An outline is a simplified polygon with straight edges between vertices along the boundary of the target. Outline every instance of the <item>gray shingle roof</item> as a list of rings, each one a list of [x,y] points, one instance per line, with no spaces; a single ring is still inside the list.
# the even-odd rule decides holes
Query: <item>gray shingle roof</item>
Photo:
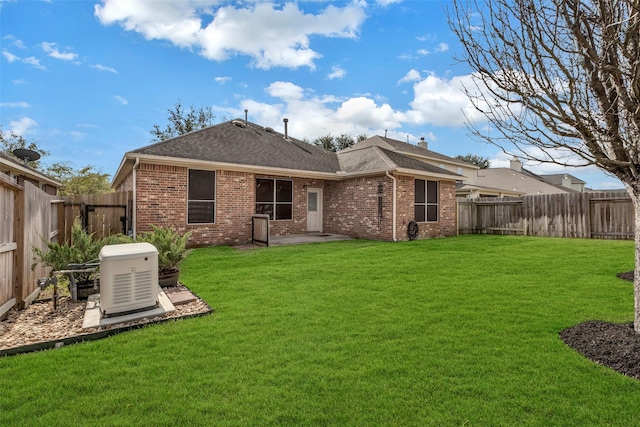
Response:
[[[336,174],[359,174],[378,173],[400,169],[415,171],[420,174],[436,174],[449,177],[453,180],[461,179],[461,175],[440,168],[410,156],[406,151],[395,150],[393,144],[402,143],[387,138],[373,137],[353,149],[348,149],[337,153],[329,152],[319,147],[291,137],[285,138],[283,134],[250,122],[236,119],[143,147],[127,153],[125,160],[114,178],[114,184],[120,181],[131,170],[136,154],[177,159],[230,164],[252,168],[266,167],[297,171]],[[432,152],[428,152],[434,157],[450,158]],[[424,156],[424,150],[420,154]]]
[[[226,163],[323,172],[335,172],[340,168],[335,153],[330,153],[318,147],[290,137],[285,139],[283,134],[250,122],[246,123],[242,120],[233,120],[173,138],[135,150],[133,153]]]
[[[350,148],[345,151],[373,145],[384,147],[400,153],[428,158],[435,160],[444,161],[466,166],[473,166],[464,161],[435,152],[428,149],[410,144],[409,143],[380,136],[374,136],[355,144]]]
[[[379,149],[396,165],[401,168],[415,170],[430,173],[443,174],[458,178],[464,178],[463,176],[447,170],[416,159],[397,152],[385,149],[380,147]]]

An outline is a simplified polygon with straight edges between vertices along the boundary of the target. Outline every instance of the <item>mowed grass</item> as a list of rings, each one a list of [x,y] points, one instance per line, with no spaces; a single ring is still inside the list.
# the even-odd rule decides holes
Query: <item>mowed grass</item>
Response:
[[[640,382],[593,363],[566,346],[557,335],[562,329],[590,319],[629,323],[633,319],[633,285],[615,277],[616,273],[633,270],[633,242],[494,236],[465,236],[400,243],[353,241],[239,251],[231,248],[206,248],[193,251],[183,264],[181,280],[215,309],[214,315],[156,325],[105,339],[44,352],[0,358],[0,425],[190,426],[199,425],[361,425],[435,426],[454,425],[626,426],[639,424]]]

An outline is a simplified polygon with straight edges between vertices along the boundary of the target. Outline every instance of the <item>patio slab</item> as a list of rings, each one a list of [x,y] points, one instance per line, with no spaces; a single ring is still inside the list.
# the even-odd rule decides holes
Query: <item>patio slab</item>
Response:
[[[148,310],[111,317],[103,318],[100,309],[100,294],[94,294],[89,296],[86,307],[82,327],[84,329],[99,327],[114,324],[128,322],[144,318],[160,316],[166,313],[175,311],[175,307],[170,300],[164,291],[159,290],[158,297],[159,306]]]
[[[353,238],[343,235],[328,233],[307,233],[307,234],[279,236],[274,236],[269,239],[269,246],[280,246],[298,244],[325,242],[336,241],[351,240]]]

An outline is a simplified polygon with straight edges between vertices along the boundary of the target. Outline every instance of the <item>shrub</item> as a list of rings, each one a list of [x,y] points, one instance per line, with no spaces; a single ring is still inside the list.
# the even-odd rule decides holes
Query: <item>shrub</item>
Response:
[[[89,234],[82,228],[79,218],[76,218],[71,229],[71,242],[57,243],[59,242],[46,242],[47,250],[45,251],[33,246],[34,256],[31,268],[34,269],[37,264],[41,264],[52,269],[52,272],[68,269],[68,264],[81,264],[97,260],[102,247],[108,244],[125,243],[132,242],[132,239],[121,234],[110,236],[102,239],[94,240],[94,233]],[[78,278],[82,281],[82,276]],[[85,278],[89,281],[89,276]]]
[[[192,232],[188,232],[181,235],[178,231],[172,228],[164,228],[151,225],[153,231],[141,233],[135,240],[141,242],[147,242],[155,246],[158,251],[158,265],[160,274],[168,273],[177,270],[178,264],[185,258],[187,251],[186,244]]]

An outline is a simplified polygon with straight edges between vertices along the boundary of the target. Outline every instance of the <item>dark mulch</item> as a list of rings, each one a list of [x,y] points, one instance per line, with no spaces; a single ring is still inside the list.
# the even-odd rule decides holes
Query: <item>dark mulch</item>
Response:
[[[561,331],[559,336],[567,345],[593,361],[630,377],[640,379],[640,334],[635,331],[632,323],[622,324],[617,324],[600,321],[592,320]],[[633,271],[616,275],[625,280],[633,282]]]

